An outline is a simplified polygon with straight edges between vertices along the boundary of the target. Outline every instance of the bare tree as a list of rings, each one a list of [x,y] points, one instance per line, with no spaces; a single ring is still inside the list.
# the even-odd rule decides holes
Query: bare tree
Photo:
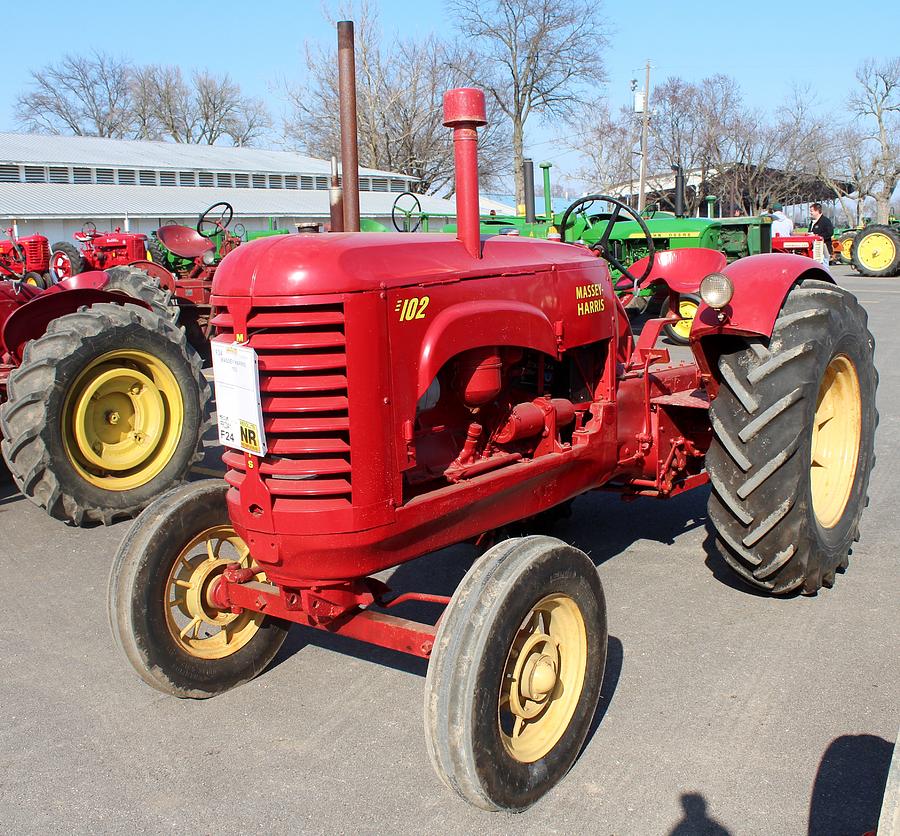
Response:
[[[150,65],[134,69],[131,84],[134,131],[136,136],[143,139],[166,139],[178,143],[215,144],[226,138],[236,145],[246,145],[263,136],[272,125],[266,106],[260,100],[243,95],[238,84],[232,81],[228,75],[219,76],[203,71],[195,72],[188,83],[177,66]]]
[[[858,68],[856,75],[860,88],[851,98],[851,108],[859,119],[865,120],[866,142],[873,146],[873,170],[878,181],[871,192],[876,201],[878,223],[888,223],[892,195],[900,180],[900,56],[880,63],[869,59]]]
[[[533,112],[543,116],[569,116],[577,103],[596,98],[599,84],[605,77],[602,55],[607,42],[600,3],[593,0],[572,0],[562,3],[557,0],[449,0],[448,4],[468,50],[474,50],[475,60],[453,66],[469,81],[483,88],[511,122],[514,175],[517,206],[524,203],[524,182],[522,172],[525,124]]]
[[[464,83],[464,78],[452,66],[463,62],[446,43],[433,36],[424,40],[395,40],[384,46],[376,13],[365,1],[356,14],[356,43],[358,131],[361,163],[370,167],[399,172],[419,179],[417,190],[428,193],[453,193],[453,153],[449,130],[442,126],[442,99],[445,89]],[[307,44],[308,82],[299,86],[285,86],[291,112],[284,125],[286,143],[318,156],[339,148],[339,104],[334,47]],[[494,105],[480,143],[481,179],[486,184],[502,171],[508,160],[508,133]]]
[[[94,51],[88,55],[65,55],[59,62],[31,72],[31,82],[28,88],[16,97],[15,110],[17,120],[24,129],[42,133],[83,135],[118,138],[128,136],[132,128],[132,119],[129,81],[131,66],[129,62],[98,51]]]

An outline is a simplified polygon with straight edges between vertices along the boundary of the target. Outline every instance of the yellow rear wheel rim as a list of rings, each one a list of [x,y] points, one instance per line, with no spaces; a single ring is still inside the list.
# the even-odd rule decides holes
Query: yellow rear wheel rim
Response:
[[[678,313],[680,317],[679,321],[672,326],[672,330],[681,338],[685,340],[689,339],[691,328],[699,306],[696,302],[686,299],[680,299],[678,305]]]
[[[870,270],[877,271],[885,269],[893,263],[897,253],[895,244],[891,237],[881,232],[874,232],[860,239],[857,251],[857,257],[862,265]]]
[[[228,565],[238,564],[243,568],[256,568],[245,543],[228,524],[206,529],[191,540],[178,556],[169,573],[164,592],[166,624],[173,641],[184,652],[195,658],[215,660],[229,657],[248,644],[257,633],[265,618],[263,614],[245,610],[237,614],[217,609],[212,602],[213,588]],[[265,575],[260,570],[254,578],[258,581],[265,581]]]
[[[813,509],[820,526],[831,529],[839,522],[847,505],[855,479],[861,438],[861,397],[858,376],[852,361],[844,354],[834,356],[826,369],[818,394],[812,434],[810,479]]]
[[[148,483],[160,473],[172,458],[182,435],[185,409],[181,390],[172,371],[156,357],[144,352],[132,350],[119,350],[106,353],[89,364],[76,379],[67,392],[62,415],[62,437],[67,458],[79,475],[91,484],[109,491],[128,491]]]
[[[544,757],[559,742],[571,722],[583,691],[587,660],[587,633],[583,616],[575,601],[565,594],[553,594],[542,599],[535,605],[518,630],[507,658],[499,695],[498,718],[501,739],[508,753],[519,762],[532,763]]]

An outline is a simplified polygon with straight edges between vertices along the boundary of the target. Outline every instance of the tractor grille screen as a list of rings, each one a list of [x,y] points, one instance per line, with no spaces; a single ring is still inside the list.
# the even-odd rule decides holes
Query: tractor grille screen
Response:
[[[352,499],[345,324],[343,304],[256,308],[247,321],[248,343],[258,353],[260,386],[268,453],[261,464],[260,474],[277,507],[286,510],[336,510],[350,507]],[[244,457],[235,451],[227,451],[223,458],[230,470],[225,479],[237,488],[244,477]],[[214,321],[220,334],[233,335],[233,320],[227,312],[219,312]]]
[[[48,262],[50,254],[49,245],[47,242],[38,240],[30,240],[20,243],[26,254],[26,258],[29,263],[35,262],[40,263]]]

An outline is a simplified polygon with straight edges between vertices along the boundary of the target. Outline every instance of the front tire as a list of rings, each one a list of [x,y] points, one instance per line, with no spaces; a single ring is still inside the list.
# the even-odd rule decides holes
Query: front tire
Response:
[[[533,804],[568,772],[582,747],[596,711],[605,665],[608,635],[603,590],[595,566],[584,553],[552,537],[532,536],[504,541],[487,551],[471,568],[455,592],[441,620],[426,677],[425,712],[426,743],[433,766],[444,783],[471,804],[487,810],[521,811]]]
[[[873,364],[874,340],[868,330],[866,313],[851,293],[827,282],[807,279],[789,291],[770,340],[744,340],[719,359],[721,385],[710,411],[714,438],[706,461],[713,488],[709,501],[709,514],[723,558],[746,582],[775,594],[815,593],[821,586],[832,587],[836,571],[847,568],[849,548],[857,538],[874,456],[874,433],[878,418],[874,403],[878,376]]]
[[[853,242],[858,232],[854,230],[842,233],[838,240],[839,248],[838,259],[839,263],[846,265],[852,264],[852,248]]]
[[[108,613],[115,642],[144,681],[164,693],[183,698],[207,698],[230,689],[256,676],[270,663],[286,638],[290,623],[250,611],[235,613],[218,610],[209,603],[209,589],[229,564],[237,563],[247,569],[255,565],[246,546],[231,526],[225,500],[227,486],[222,480],[206,480],[174,489],[149,506],[135,522],[118,550],[111,572],[108,591]],[[255,579],[266,580],[261,570]]]
[[[139,306],[101,303],[52,321],[43,336],[26,344],[22,364],[9,375],[8,400],[0,408],[3,451],[19,490],[53,517],[79,524],[133,517],[159,495],[187,478],[191,465],[202,457],[202,437],[206,427],[211,390],[202,374],[200,357],[189,347],[183,331],[165,319]]]

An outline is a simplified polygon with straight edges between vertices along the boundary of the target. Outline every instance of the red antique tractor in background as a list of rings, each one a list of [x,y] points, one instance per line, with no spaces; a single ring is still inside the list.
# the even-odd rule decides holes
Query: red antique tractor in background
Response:
[[[821,236],[808,234],[801,235],[793,234],[789,236],[772,236],[772,252],[806,256],[820,263],[824,262],[825,255],[824,240]]]
[[[164,292],[139,271],[121,267],[105,272],[85,273],[41,291],[18,280],[0,282],[0,449],[14,481],[22,493],[55,517],[75,523],[104,522],[135,515],[154,498],[185,479],[192,464],[203,454],[201,442],[211,391],[201,372],[201,362],[174,321],[178,312]]]
[[[38,234],[22,237],[15,237],[13,228],[7,228],[8,239],[0,240],[0,279],[17,279],[32,287],[45,288],[52,282],[49,271],[50,253],[48,238]]]
[[[53,245],[51,251],[50,262],[53,273],[58,280],[66,279],[87,271],[103,270],[117,266],[130,265],[140,267],[147,261],[147,236],[141,233],[123,232],[117,226],[113,232],[100,233],[93,222],[86,222],[79,233],[75,233],[74,238],[81,245],[79,249],[67,242],[59,242]]]
[[[669,497],[711,482],[709,514],[723,558],[746,583],[771,594],[814,593],[846,568],[866,500],[876,423],[873,345],[862,306],[814,262],[775,254],[748,257],[703,276],[709,264],[705,251],[673,250],[659,275],[669,285],[692,278],[702,298],[686,350],[658,344],[666,319],[649,320],[636,340],[604,260],[583,246],[514,236],[479,235],[477,128],[485,124],[484,95],[473,89],[446,93],[444,123],[454,129],[458,236],[339,233],[268,238],[243,245],[225,258],[214,278],[214,355],[220,440],[227,446],[225,480],[197,482],[171,491],[143,512],[119,548],[109,585],[109,612],[115,640],[143,679],[168,695],[209,698],[260,674],[276,654],[293,622],[427,658],[425,725],[427,750],[441,780],[468,801],[485,809],[524,810],[572,767],[594,718],[607,654],[605,596],[594,564],[584,553],[550,536],[529,536],[501,541],[476,561],[451,597],[409,591],[394,595],[375,574],[461,541],[476,540],[598,488],[634,496]],[[391,609],[411,600],[445,606],[436,625],[397,617]],[[358,216],[344,195],[344,229],[358,230]]]

